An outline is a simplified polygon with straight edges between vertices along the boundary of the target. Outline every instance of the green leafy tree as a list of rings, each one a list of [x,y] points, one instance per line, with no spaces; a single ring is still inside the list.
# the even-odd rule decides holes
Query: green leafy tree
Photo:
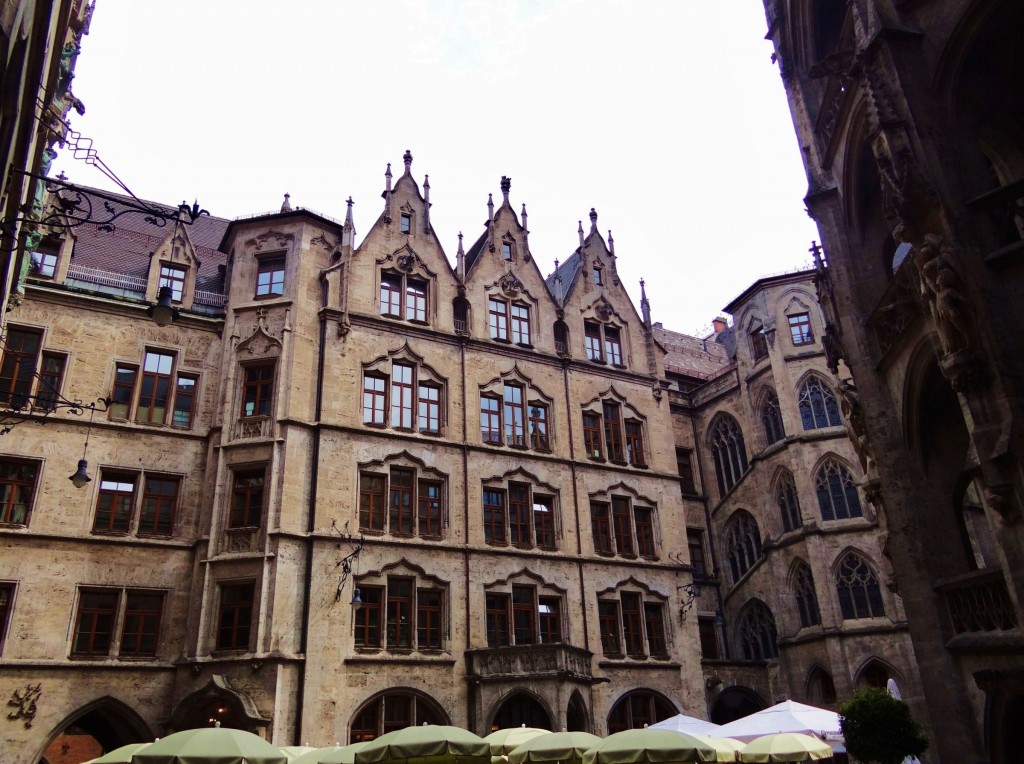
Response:
[[[928,748],[928,741],[921,726],[911,715],[909,707],[906,703],[891,696],[885,691],[877,688],[869,688],[856,692],[840,709],[840,721],[847,751],[850,755],[863,762],[876,762],[880,764],[900,764],[908,756],[918,756]]]

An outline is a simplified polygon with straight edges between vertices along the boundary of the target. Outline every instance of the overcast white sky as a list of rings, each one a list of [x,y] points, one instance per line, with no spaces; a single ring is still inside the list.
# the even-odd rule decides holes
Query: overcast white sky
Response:
[[[353,2],[238,0],[178,0],[172,4],[121,0],[100,0],[78,61],[73,91],[87,106],[86,116],[72,115],[72,127],[92,139],[100,156],[139,197],[172,204],[196,199],[214,215],[229,218],[278,209],[286,191],[292,202],[343,219],[346,197],[353,196],[357,233],[365,234],[381,211],[385,166],[400,174],[404,149],[412,149],[416,180],[430,176],[433,225],[452,260],[461,230],[470,244],[483,229],[488,192],[500,200],[499,177],[511,176],[513,207],[528,206],[531,250],[546,274],[578,246],[577,226],[595,206],[601,233],[614,232],[620,277],[638,304],[640,278],[645,278],[655,320],[687,334],[699,331],[757,277],[806,265],[815,229],[803,208],[806,181],[777,66],[773,65],[761,0],[526,0],[502,3],[480,0]],[[81,184],[110,187],[101,173],[62,152],[52,169]]]

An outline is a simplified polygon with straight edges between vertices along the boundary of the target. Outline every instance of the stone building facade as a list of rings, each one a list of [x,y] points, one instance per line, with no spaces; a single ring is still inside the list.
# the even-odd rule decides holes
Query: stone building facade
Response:
[[[614,241],[599,234],[595,211],[571,255],[545,279],[530,248],[526,211],[513,208],[507,178],[478,239],[449,259],[430,225],[429,185],[415,182],[408,151],[400,177],[386,173],[383,210],[358,244],[350,207],[343,221],[285,203],[279,212],[227,221],[163,207],[153,223],[126,208],[113,226],[53,227],[25,282],[26,299],[6,316],[0,390],[11,430],[0,441],[4,504],[0,509],[0,695],[12,703],[1,741],[4,761],[57,764],[60,735],[87,732],[105,748],[215,721],[255,731],[280,744],[360,740],[409,723],[452,723],[480,732],[521,724],[607,733],[683,713],[724,721],[788,697],[831,705],[857,684],[896,678],[913,698],[920,694],[899,597],[891,591],[879,549],[877,516],[859,487],[862,472],[825,365],[822,318],[808,271],[758,281],[729,307],[737,321],[706,338],[687,337],[654,325],[645,295],[637,312],[617,274]],[[67,475],[80,458],[91,480],[79,488]],[[151,320],[163,291],[174,316]],[[89,196],[85,191],[54,201],[65,210]],[[774,400],[775,430],[765,430],[767,401]],[[783,510],[777,497],[786,485],[794,503]],[[62,400],[85,402],[77,412],[54,404]]]
[[[1024,525],[1021,521],[1022,359],[1017,339],[1021,325],[1024,146],[1024,55],[1018,42],[1024,29],[1024,9],[1019,2],[856,0],[847,3],[766,0],[769,27],[810,181],[806,203],[824,242],[815,279],[825,318],[825,342],[832,371],[852,371],[860,413],[851,422],[857,446],[868,468],[867,486],[906,613],[924,701],[918,708],[933,733],[933,752],[944,761],[1019,761],[1016,732],[1024,721],[1024,643],[1020,629],[1024,591]]]

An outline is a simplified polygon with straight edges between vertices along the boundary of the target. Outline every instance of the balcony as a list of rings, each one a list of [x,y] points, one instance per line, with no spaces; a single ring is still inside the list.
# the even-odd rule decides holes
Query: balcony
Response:
[[[939,583],[936,588],[945,603],[952,631],[957,635],[1011,631],[1018,628],[1018,617],[1008,592],[1002,570],[983,569]]]
[[[252,416],[250,417],[242,417],[235,421],[232,431],[232,440],[247,439],[270,438],[272,429],[272,419],[268,416]]]
[[[537,678],[549,678],[570,679],[592,682],[592,653],[584,649],[563,644],[548,644],[479,649],[466,652],[467,676],[478,681],[498,681],[506,679]]]
[[[225,529],[221,544],[221,553],[251,553],[259,551],[260,537],[260,527],[246,527],[244,528],[231,528]]]

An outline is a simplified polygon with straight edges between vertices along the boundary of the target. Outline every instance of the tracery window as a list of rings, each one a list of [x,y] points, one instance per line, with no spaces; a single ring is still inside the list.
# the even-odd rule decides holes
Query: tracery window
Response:
[[[752,357],[755,363],[767,357],[768,355],[768,344],[763,327],[759,322],[749,331],[749,340]]]
[[[734,585],[760,559],[762,551],[761,539],[756,521],[752,515],[745,510],[737,510],[730,519],[726,533],[726,552]]]
[[[434,579],[422,579],[412,575],[387,575],[378,583],[368,583],[366,577],[357,581],[362,604],[355,613],[355,647],[360,648],[380,648],[400,652],[416,650],[442,650],[444,638],[444,608],[446,597],[445,587]]]
[[[417,431],[421,434],[440,435],[444,421],[443,411],[444,399],[443,381],[427,367],[412,358],[392,358],[390,364],[384,359],[378,360],[364,369],[362,396],[362,421],[367,425]]]
[[[822,519],[826,521],[859,517],[863,514],[857,486],[849,470],[835,459],[828,459],[818,470],[815,479],[816,491]]]
[[[727,414],[720,414],[715,420],[710,430],[709,437],[720,493],[723,497],[736,484],[748,468],[748,464],[742,432],[736,420]]]
[[[556,548],[556,524],[555,520],[556,502],[554,493],[548,486],[535,486],[529,483],[509,481],[510,482],[483,488],[483,521],[485,542],[495,545],[510,545],[522,548],[539,548],[552,550]]]
[[[620,657],[627,656],[638,659],[652,658],[665,658],[668,654],[665,615],[665,602],[660,598],[637,591],[602,592],[598,599],[599,626],[603,651],[606,657]]]
[[[808,565],[802,561],[797,564],[792,579],[792,585],[800,617],[802,628],[820,624],[820,613],[812,573]]]
[[[771,445],[784,439],[786,435],[783,424],[778,397],[774,391],[769,391],[764,397],[761,408],[761,421],[764,429],[766,445]]]
[[[657,556],[654,525],[654,509],[624,496],[612,496],[610,500],[594,500],[590,503],[594,546],[597,554],[652,558]]]
[[[784,471],[777,480],[775,495],[781,518],[784,531],[789,532],[802,526],[801,513],[794,478],[790,472]]]
[[[787,316],[788,324],[790,330],[792,345],[797,346],[809,344],[813,344],[814,340],[809,314],[806,311],[801,313],[795,314]]]
[[[871,568],[865,560],[851,551],[843,558],[838,567],[836,577],[837,594],[844,620],[880,617],[885,617],[885,610],[878,581]]]
[[[737,636],[741,654],[743,659],[761,661],[773,659],[778,657],[778,640],[775,620],[769,608],[760,600],[754,599],[745,606],[738,619]]]
[[[349,743],[370,741],[388,732],[412,726],[427,724],[443,725],[449,723],[441,711],[424,698],[410,692],[393,691],[382,693],[372,699],[357,712],[352,723]]]
[[[435,472],[410,466],[392,465],[388,470],[366,468],[360,473],[359,496],[359,527],[362,532],[390,533],[399,536],[416,536],[433,539],[443,536],[444,521],[445,484],[442,476]]]
[[[842,426],[842,421],[835,395],[829,386],[818,377],[812,376],[800,387],[798,400],[801,419],[804,429],[809,430],[832,426]]]
[[[646,691],[634,691],[618,701],[612,709],[608,717],[608,728],[609,734],[626,730],[643,728],[662,720],[669,718],[677,713],[670,703],[660,696],[654,693]]]
[[[480,395],[480,418],[481,440],[485,443],[546,452],[551,450],[549,400],[539,391],[530,387],[525,380],[515,381],[498,379],[485,386]]]
[[[420,323],[427,323],[429,287],[424,279],[400,273],[382,272],[380,284],[380,315]]]

